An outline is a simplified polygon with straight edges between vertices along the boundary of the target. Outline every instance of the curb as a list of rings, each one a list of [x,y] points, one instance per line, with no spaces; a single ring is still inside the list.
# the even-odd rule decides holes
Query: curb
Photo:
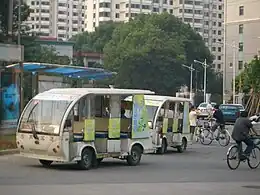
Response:
[[[19,150],[17,149],[10,149],[8,150],[4,150],[0,151],[0,156],[5,155],[15,154],[19,153]]]

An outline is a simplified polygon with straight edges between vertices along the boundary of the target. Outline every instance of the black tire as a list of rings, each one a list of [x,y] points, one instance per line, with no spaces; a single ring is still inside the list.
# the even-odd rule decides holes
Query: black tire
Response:
[[[131,154],[128,156],[127,157],[127,161],[128,165],[133,166],[135,166],[139,164],[142,156],[142,150],[140,146],[134,145],[136,146],[133,146],[131,150]]]
[[[202,145],[210,145],[213,141],[213,136],[212,132],[208,129],[203,129],[201,134],[200,141]]]
[[[240,164],[239,151],[239,150],[237,145],[234,145],[230,147],[227,154],[227,161],[228,167],[232,170],[234,170],[238,168]],[[231,162],[232,160],[237,162],[235,166],[233,166]],[[234,151],[234,153],[231,152]]]
[[[160,147],[157,151],[158,154],[163,154],[167,152],[167,142],[165,138],[163,138],[162,141],[161,149]]]
[[[220,133],[220,135],[218,141],[219,145],[223,147],[224,147],[230,144],[230,138],[231,140],[229,133],[228,134],[227,130],[224,130],[225,133]],[[222,143],[221,141],[224,140],[226,141]],[[223,140],[222,138],[223,135]]]
[[[39,162],[44,166],[42,167],[50,167],[50,166],[53,162],[54,161],[45,160],[41,160],[40,158]]]
[[[103,158],[96,159],[97,161],[97,166],[99,166],[103,160]]]
[[[260,148],[256,146],[252,151],[250,155],[250,156],[247,161],[248,165],[251,169],[255,169],[258,168],[258,167],[260,163]],[[256,159],[256,163],[254,164],[253,165],[253,160],[251,159]]]
[[[81,160],[79,162],[78,160],[78,165],[80,169],[84,170],[88,170],[92,168],[93,164],[94,160],[95,161],[94,157],[95,159],[95,155],[92,149],[89,148],[85,148],[82,152],[81,156]]]
[[[182,153],[186,150],[187,146],[187,142],[185,138],[182,138],[182,145],[181,146],[177,146],[177,151],[180,153]]]

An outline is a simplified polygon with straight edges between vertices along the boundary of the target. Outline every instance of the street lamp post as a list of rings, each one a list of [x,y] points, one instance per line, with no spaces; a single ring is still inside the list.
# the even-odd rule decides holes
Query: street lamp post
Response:
[[[189,66],[188,66],[184,64],[182,64],[182,66],[189,69],[190,73],[190,100],[192,100],[192,92],[193,86],[192,88],[193,84],[193,71],[196,69],[193,68],[193,64],[192,64]]]
[[[204,68],[204,102],[206,102],[206,86],[207,72],[207,66],[208,66],[206,62],[206,58],[204,61],[205,62],[197,61],[199,60],[194,60],[195,63],[197,63],[201,64]]]
[[[233,52],[232,57],[232,79],[233,81],[232,86],[232,90],[233,104],[235,104],[235,99],[236,95],[235,90],[235,84],[236,68],[236,50],[239,50],[239,47],[237,47],[235,41],[233,41],[232,44],[218,42],[218,43],[223,44],[226,46],[228,46],[232,48],[232,54]],[[223,87],[223,102],[224,100],[225,90]],[[225,79],[226,78],[223,78],[223,82]],[[225,87],[224,83],[223,86],[224,87]],[[225,75],[226,77],[226,74]]]
[[[233,84],[232,82],[233,86],[233,90],[232,88],[233,94],[233,104],[235,104],[235,99],[236,95],[235,90],[235,83],[236,69],[236,47],[235,42],[234,40],[232,45],[233,53]]]

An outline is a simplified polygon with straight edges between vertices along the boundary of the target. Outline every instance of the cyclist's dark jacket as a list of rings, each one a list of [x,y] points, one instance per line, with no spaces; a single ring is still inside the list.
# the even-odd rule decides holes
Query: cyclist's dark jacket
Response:
[[[223,124],[225,124],[224,119],[224,117],[222,111],[219,109],[217,110],[213,113],[213,118],[217,119],[216,120],[216,123]]]
[[[242,117],[241,117],[237,119],[234,125],[233,131],[232,134],[232,138],[236,141],[242,141],[248,138],[249,132],[251,127],[252,128],[253,126],[251,122],[248,118]]]

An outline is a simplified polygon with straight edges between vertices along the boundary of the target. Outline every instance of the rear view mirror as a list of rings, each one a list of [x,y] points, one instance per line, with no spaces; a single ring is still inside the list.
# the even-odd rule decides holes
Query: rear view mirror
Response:
[[[150,121],[148,121],[148,126],[151,130],[152,128],[152,122]]]

